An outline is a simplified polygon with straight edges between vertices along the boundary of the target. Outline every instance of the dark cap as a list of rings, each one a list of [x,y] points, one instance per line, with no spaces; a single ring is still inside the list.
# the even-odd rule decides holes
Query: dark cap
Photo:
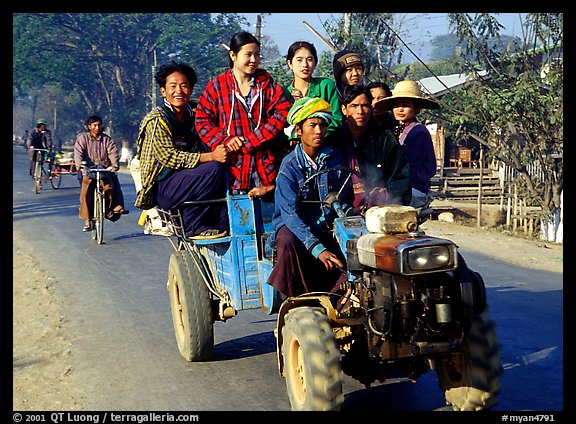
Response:
[[[333,61],[333,72],[335,81],[339,82],[342,75],[349,66],[356,65],[361,65],[364,70],[364,64],[359,54],[353,51],[349,50],[343,50],[334,55]]]

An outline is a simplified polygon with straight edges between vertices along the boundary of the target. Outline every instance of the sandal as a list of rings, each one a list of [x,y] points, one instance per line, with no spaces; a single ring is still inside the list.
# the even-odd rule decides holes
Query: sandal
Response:
[[[121,207],[117,207],[117,209],[114,209],[113,212],[115,214],[121,214],[126,215],[124,214],[129,214],[129,210],[125,209]]]
[[[219,238],[228,235],[228,233],[226,230],[212,229],[208,229],[194,236],[189,237],[188,239],[193,240],[203,240]]]
[[[90,224],[85,224],[83,228],[82,229],[83,232],[87,232],[92,231],[92,225]]]

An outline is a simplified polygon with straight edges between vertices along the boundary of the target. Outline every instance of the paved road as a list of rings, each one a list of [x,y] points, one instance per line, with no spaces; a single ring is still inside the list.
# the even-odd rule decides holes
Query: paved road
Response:
[[[97,245],[88,233],[81,233],[82,222],[77,216],[79,186],[74,176],[65,176],[59,190],[46,189],[39,194],[33,193],[33,184],[27,172],[27,155],[21,147],[15,147],[13,161],[13,227],[36,247],[38,261],[59,280],[58,294],[64,299],[63,313],[74,336],[71,358],[76,365],[74,372],[91,395],[86,410],[144,411],[288,411],[289,405],[284,384],[277,371],[274,333],[275,316],[263,315],[259,310],[245,311],[227,322],[215,324],[215,359],[205,363],[187,363],[179,355],[174,337],[166,284],[168,261],[172,248],[165,238],[145,235],[137,224],[138,212],[132,207],[132,213],[114,224],[106,220],[103,245]],[[534,410],[561,411],[563,407],[562,274],[528,269],[499,262],[462,250],[470,266],[482,274],[486,282],[492,317],[497,321],[497,333],[502,345],[502,358],[505,368],[502,394],[495,410]],[[345,410],[431,411],[442,407],[444,401],[432,372],[412,383],[397,379],[368,389],[353,380],[345,380]],[[129,174],[120,174],[127,206],[133,205],[135,192]]]

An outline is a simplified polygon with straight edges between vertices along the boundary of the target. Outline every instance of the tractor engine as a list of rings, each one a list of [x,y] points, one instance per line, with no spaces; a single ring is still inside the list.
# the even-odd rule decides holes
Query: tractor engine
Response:
[[[348,271],[354,275],[355,293],[366,316],[365,327],[370,356],[387,360],[405,357],[451,352],[461,348],[460,344],[470,325],[474,315],[485,308],[485,290],[483,282],[479,275],[469,270],[457,250],[457,246],[449,240],[427,236],[421,231],[399,231],[394,229],[410,227],[412,220],[411,214],[399,218],[396,214],[393,224],[385,223],[385,231],[373,232],[347,241],[346,247]],[[378,230],[378,226],[372,225],[371,231]],[[402,224],[403,219],[407,221],[406,225]]]

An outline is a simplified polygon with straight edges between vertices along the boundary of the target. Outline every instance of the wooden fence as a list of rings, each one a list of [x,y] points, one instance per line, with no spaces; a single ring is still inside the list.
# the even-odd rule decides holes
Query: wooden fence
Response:
[[[527,206],[525,200],[518,197],[516,180],[518,175],[517,170],[509,166],[500,163],[498,167],[501,186],[507,188],[506,193],[507,198],[506,221],[506,226],[514,231],[521,229],[528,235],[534,235],[535,231],[539,228],[542,216],[542,211],[541,207]],[[544,173],[539,163],[535,162],[526,166],[528,174],[542,181],[544,178]]]

